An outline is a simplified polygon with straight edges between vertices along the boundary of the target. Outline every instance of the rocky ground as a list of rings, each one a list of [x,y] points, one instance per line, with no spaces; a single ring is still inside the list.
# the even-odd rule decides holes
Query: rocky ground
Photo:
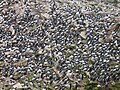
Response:
[[[119,0],[117,5],[113,2],[108,3],[107,1],[97,0],[73,0],[75,1],[69,0],[19,0],[3,0],[0,4],[0,82],[0,86],[1,90],[17,90],[13,88],[21,88],[33,90],[84,90],[86,85],[88,84],[92,85],[94,83],[96,89],[103,88],[106,90],[111,87],[111,85],[120,80],[120,13]],[[93,89],[87,89],[90,90],[95,90]]]

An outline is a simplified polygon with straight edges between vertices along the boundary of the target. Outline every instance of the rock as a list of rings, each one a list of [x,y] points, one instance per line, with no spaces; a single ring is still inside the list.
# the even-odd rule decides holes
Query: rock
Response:
[[[97,87],[101,87],[102,86],[98,84]]]
[[[120,30],[118,33],[117,31],[117,36],[120,37]]]
[[[80,36],[85,39],[86,39],[86,31],[81,31]]]
[[[113,3],[117,2],[119,0],[107,0],[108,2]]]
[[[1,15],[0,18],[0,25],[4,20],[4,19]]]
[[[120,0],[116,0],[119,2],[120,4]]]
[[[10,32],[11,30],[13,36],[15,34],[15,30],[12,25],[11,25],[9,29]]]
[[[47,13],[42,13],[41,15],[46,18],[48,19],[49,18],[49,14]]]
[[[99,38],[98,41],[102,43],[104,42],[103,38]]]
[[[40,49],[38,52],[38,54],[42,54],[43,53],[43,49]]]
[[[19,83],[15,83],[17,84],[13,85],[13,89],[14,88],[18,89],[23,88],[21,84]]]
[[[19,4],[14,4],[14,9],[17,15],[18,14],[20,13],[20,8]]]

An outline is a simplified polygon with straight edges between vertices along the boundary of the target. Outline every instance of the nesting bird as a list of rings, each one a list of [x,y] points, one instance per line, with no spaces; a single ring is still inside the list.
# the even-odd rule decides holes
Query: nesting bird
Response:
[[[3,62],[2,68],[0,73],[2,75],[5,77],[9,77],[12,79],[23,82],[25,86],[30,87],[35,82],[38,84],[42,85],[43,88],[53,85],[57,90],[63,90],[67,87],[76,86],[74,87],[80,86],[79,84],[85,77],[85,73],[90,81],[94,81],[98,82],[102,84],[107,84],[112,81],[116,81],[120,80],[120,66],[119,68],[120,60],[120,40],[118,39],[116,34],[120,27],[120,24],[116,23],[116,21],[111,18],[117,14],[119,17],[119,13],[116,13],[118,9],[113,10],[111,5],[108,4],[107,7],[105,4],[97,5],[92,4],[82,1],[77,2],[77,1],[66,2],[62,3],[54,0],[48,0],[47,4],[45,4],[49,6],[44,13],[41,12],[35,13],[40,10],[40,7],[44,8],[41,3],[33,1],[35,0],[23,0],[26,2],[22,3],[21,1],[17,2],[17,6],[14,6],[13,3],[3,0],[5,1],[0,3],[0,47],[0,62]],[[10,5],[19,9],[20,13],[12,8],[5,8]],[[100,38],[104,38],[103,42],[101,42]],[[109,12],[114,12],[114,14]]]

